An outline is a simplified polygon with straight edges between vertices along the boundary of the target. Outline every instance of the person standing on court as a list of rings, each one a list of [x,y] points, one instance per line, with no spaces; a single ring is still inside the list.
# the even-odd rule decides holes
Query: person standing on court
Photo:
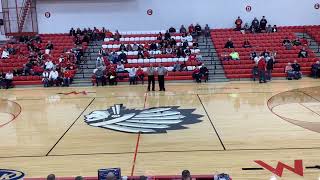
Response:
[[[167,75],[167,69],[160,63],[158,69],[157,67],[158,76],[159,88],[160,90],[158,91],[165,91],[165,75]]]
[[[152,83],[152,91],[155,91],[155,73],[156,71],[152,64],[149,64],[151,65],[147,68],[148,80],[148,89],[146,90],[150,91],[150,86]]]

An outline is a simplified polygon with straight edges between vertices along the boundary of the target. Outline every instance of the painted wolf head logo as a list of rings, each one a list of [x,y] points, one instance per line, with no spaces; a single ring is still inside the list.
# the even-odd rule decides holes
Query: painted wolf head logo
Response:
[[[84,116],[85,118],[85,122],[90,126],[103,128],[129,133],[165,133],[169,130],[173,130],[186,129],[184,125],[193,124],[201,122],[200,117],[201,119],[202,115],[192,114],[196,109],[178,109],[178,106],[167,107],[163,107],[151,108],[142,110],[130,109],[125,108],[122,104],[115,104],[115,105],[105,110],[100,110],[94,111],[89,114]]]

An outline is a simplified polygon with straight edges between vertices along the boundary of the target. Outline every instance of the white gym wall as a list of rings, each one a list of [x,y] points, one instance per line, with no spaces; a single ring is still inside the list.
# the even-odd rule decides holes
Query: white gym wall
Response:
[[[134,30],[156,30],[165,29],[171,26],[178,27],[182,24],[187,25],[191,23],[209,24],[213,28],[228,28],[232,26],[236,17],[240,15],[244,21],[251,21],[253,17],[261,18],[264,14],[271,24],[284,25],[309,25],[320,24],[320,10],[315,10],[314,5],[320,2],[320,0],[37,0],[37,9],[39,29],[39,33],[52,33],[67,32],[72,27],[91,27],[95,26],[100,27],[104,26],[108,29],[113,30],[118,29],[121,31]],[[252,7],[252,12],[247,12],[245,7],[249,5]],[[147,9],[153,9],[153,15],[147,15]],[[51,12],[51,18],[45,18],[45,12]]]

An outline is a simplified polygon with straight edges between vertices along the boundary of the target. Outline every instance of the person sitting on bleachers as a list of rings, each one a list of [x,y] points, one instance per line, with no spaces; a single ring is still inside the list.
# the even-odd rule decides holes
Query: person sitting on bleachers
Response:
[[[144,75],[145,77],[143,69],[142,70],[141,66],[139,66],[137,71],[136,72],[137,81],[138,80],[142,81],[142,84],[144,84]]]
[[[122,64],[126,64],[128,62],[127,59],[127,54],[123,51],[119,54],[118,58],[118,62],[119,60]]]
[[[202,27],[197,23],[195,27],[195,31],[197,36],[200,36],[202,33]]]
[[[302,75],[300,71],[301,71],[301,67],[300,64],[297,63],[297,61],[296,59],[292,65],[293,73],[294,73],[294,77],[295,79],[299,79],[302,78]]]
[[[301,39],[297,38],[296,39],[292,41],[292,43],[294,46],[298,46],[302,45],[300,40]]]
[[[244,43],[243,41],[243,48],[251,48],[252,47],[248,39],[245,39]]]
[[[228,49],[233,48],[234,48],[234,46],[233,42],[231,38],[228,38],[228,40],[225,45],[224,48],[230,48]]]
[[[119,73],[125,72],[125,69],[123,64],[119,61],[117,64],[116,68],[116,72]]]
[[[233,50],[230,54],[231,60],[240,60],[239,53],[235,51],[235,49],[233,49]]]
[[[221,56],[222,60],[227,61],[231,59],[230,54],[225,51],[221,54]]]
[[[57,70],[56,72],[56,69],[54,69],[50,71],[49,76],[49,81],[51,86],[54,86],[52,85],[56,84],[56,86],[60,86],[59,74]]]
[[[132,50],[134,51],[138,51],[139,47],[137,43],[135,41],[134,44],[132,46]]]
[[[257,57],[257,52],[255,50],[251,52],[250,55],[250,59],[253,60]]]
[[[320,61],[316,61],[316,63],[314,63],[311,67],[311,73],[312,77],[316,78],[320,77]]]
[[[104,70],[100,67],[96,69],[95,68],[94,73],[96,81],[96,86],[100,86],[99,85],[100,82],[101,86],[104,86],[106,81],[104,74]]]
[[[106,66],[103,58],[103,57],[100,55],[99,54],[96,60],[96,68],[102,67],[100,68],[104,69],[105,69]]]
[[[266,33],[272,33],[272,26],[269,24],[266,29]]]
[[[138,50],[137,57],[137,59],[144,59],[144,55],[142,50]]]
[[[136,75],[136,71],[135,67],[132,67],[129,71],[129,79],[130,85],[132,85],[136,84],[136,77],[137,79]]]
[[[83,34],[80,28],[77,28],[76,33],[75,31],[76,35],[82,35]]]
[[[191,51],[189,47],[187,47],[184,51],[184,52],[186,56],[190,56],[191,55]]]
[[[260,27],[258,19],[255,17],[251,24],[251,28],[253,33],[257,33],[260,32]]]
[[[7,48],[4,48],[2,52],[1,59],[5,59],[9,58],[9,50],[8,52]]]
[[[282,43],[286,50],[288,50],[292,49],[292,42],[288,39],[290,38],[286,37],[285,38]]]
[[[207,67],[206,68],[205,64],[202,64],[201,69],[200,67],[200,71],[201,77],[204,77],[206,83],[208,81],[209,75],[209,71]]]
[[[235,29],[235,30],[240,31],[241,30],[243,21],[242,20],[239,15],[238,17],[235,21],[236,28]]]
[[[69,32],[69,36],[75,36],[76,34],[76,30],[75,32],[74,28],[71,28]]]
[[[266,60],[269,56],[270,58],[270,51],[269,53],[268,49],[266,49],[261,53],[261,57],[262,55]]]
[[[189,28],[188,26],[188,31],[191,35],[195,35],[195,28],[193,24],[190,24]]]
[[[111,67],[107,73],[107,75],[106,75],[109,82],[109,85],[117,85],[117,73],[113,67],[112,68]]]
[[[49,72],[50,71],[46,70],[42,73],[42,80],[44,87],[49,87]]]
[[[108,29],[107,31],[106,29],[105,36],[107,38],[112,38],[113,37],[113,33]]]
[[[179,62],[180,61],[176,61],[174,65],[173,66],[173,71],[172,69],[173,72],[180,71],[181,71],[181,66]]]
[[[305,49],[304,47],[303,47],[298,54],[298,58],[307,58],[308,57],[308,53]]]
[[[287,74],[287,78],[288,80],[292,80],[294,78],[294,74],[292,66],[290,62],[289,61],[285,68],[285,73]]]
[[[199,67],[197,66],[194,70],[192,75],[194,79],[195,79],[197,83],[201,83],[201,76]]]
[[[120,41],[121,35],[118,31],[119,30],[116,30],[113,36],[114,41]]]
[[[244,32],[242,33],[250,33],[251,31],[251,29],[248,23],[245,23],[244,27],[243,25]]]
[[[264,32],[266,31],[267,21],[265,17],[266,16],[262,16],[262,19],[260,21],[260,29],[263,33]]]
[[[178,47],[176,54],[176,55],[178,58],[182,57],[186,57],[186,55],[184,51],[183,51],[181,47]]]
[[[189,33],[187,33],[186,38],[187,42],[192,42],[193,40],[193,38],[191,34]]]
[[[301,39],[300,40],[301,44],[304,46],[308,46],[309,44],[308,40],[304,37]]]
[[[150,58],[150,54],[148,50],[145,48],[143,51],[143,56],[144,58],[148,58],[149,59]]]
[[[275,24],[272,28],[272,31],[273,33],[278,32],[278,29],[276,25]]]
[[[159,32],[157,36],[157,40],[163,40],[163,36],[161,32]]]
[[[54,68],[54,65],[52,61],[51,60],[47,60],[47,62],[45,64],[45,68],[46,70],[50,70]]]
[[[168,30],[167,30],[164,36],[164,40],[170,40],[171,38],[171,36]]]
[[[172,54],[173,52],[173,48],[172,50],[171,46],[169,46],[165,49],[165,53],[168,54]]]
[[[113,52],[109,54],[108,58],[110,61],[111,62],[114,64],[116,64],[118,61],[118,54],[117,53],[113,51]]]
[[[118,51],[127,51],[127,50],[124,44],[122,43],[120,46]]]
[[[176,29],[174,27],[170,27],[168,31],[170,32],[168,33],[176,33]]]
[[[197,39],[195,39],[192,45],[193,48],[195,49],[199,47],[199,44]]]
[[[48,42],[45,48],[45,54],[50,54],[50,53],[53,49],[54,47],[51,41],[48,41]]]
[[[128,51],[133,51],[132,45],[131,44],[127,44],[126,49]]]
[[[182,33],[186,33],[187,31],[185,27],[183,26],[185,25],[181,25],[179,32]]]
[[[6,73],[5,78],[5,88],[8,89],[11,87],[12,87],[12,85],[13,77],[14,77],[12,72],[10,70]]]
[[[32,75],[33,75],[32,68],[33,66],[31,62],[30,61],[28,62],[25,64],[24,63],[23,69],[23,73],[25,76]]]

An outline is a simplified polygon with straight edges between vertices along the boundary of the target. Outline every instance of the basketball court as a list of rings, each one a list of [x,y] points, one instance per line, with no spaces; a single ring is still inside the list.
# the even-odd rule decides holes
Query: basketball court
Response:
[[[211,174],[217,172],[225,172],[232,175],[233,179],[252,180],[270,179],[274,174],[253,161],[260,160],[274,168],[281,162],[293,168],[295,160],[303,160],[303,177],[284,168],[281,179],[319,179],[320,169],[308,169],[304,167],[320,165],[318,157],[320,145],[320,81],[307,78],[296,81],[277,80],[266,84],[262,84],[250,82],[231,82],[214,84],[174,83],[167,84],[167,92],[146,92],[146,86],[138,85],[133,86],[123,85],[111,87],[61,88],[22,88],[6,90],[0,90],[0,119],[1,126],[0,167],[24,172],[28,178],[33,177],[44,177],[52,172],[61,177],[66,177],[79,175],[86,176],[96,176],[98,168],[115,167],[121,167],[123,175],[161,175],[177,175],[184,169],[189,169],[192,174]],[[129,133],[106,128],[94,127],[85,122],[85,116],[95,111],[108,109],[116,104],[122,104],[125,108],[135,111],[142,111],[150,108],[175,107],[179,111],[187,108],[200,118],[198,122],[183,124],[182,128],[170,129],[160,133]],[[242,168],[258,168],[258,170],[242,170]]]

